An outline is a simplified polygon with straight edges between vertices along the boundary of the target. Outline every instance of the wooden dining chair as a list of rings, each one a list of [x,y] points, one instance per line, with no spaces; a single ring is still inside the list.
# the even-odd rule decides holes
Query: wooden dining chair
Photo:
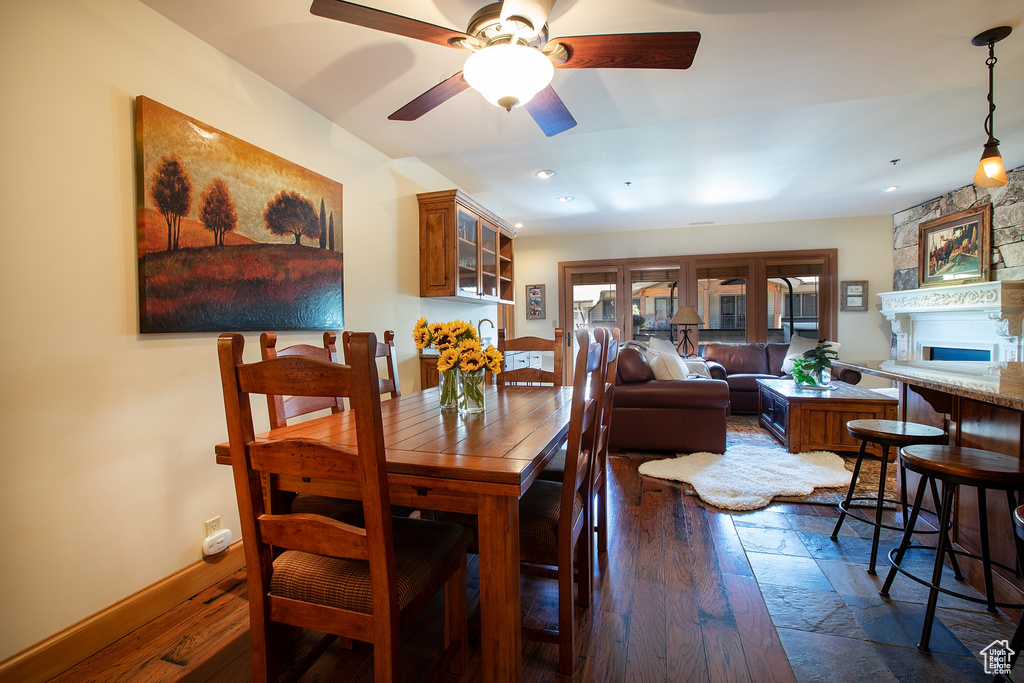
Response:
[[[279,492],[276,496],[276,505],[293,512],[306,512],[326,515],[350,523],[361,523],[362,507],[359,501],[307,493],[289,494]],[[287,396],[279,394],[266,394],[271,429],[287,426],[288,420],[329,409],[333,414],[345,409],[343,399],[338,397],[302,396]],[[332,332],[323,332],[323,347],[306,344],[298,344],[278,349],[276,333],[264,333],[260,335],[261,355],[264,361],[274,358],[299,356],[319,359],[337,363],[336,334]],[[403,511],[395,510],[394,514],[403,514]]]
[[[390,393],[389,398],[395,398],[401,395],[399,379],[397,358],[394,341],[395,335],[394,330],[386,330],[384,333],[383,342],[379,342],[375,351],[375,358],[386,358],[387,378],[380,378],[380,394]],[[349,353],[349,341],[353,332],[345,331],[342,335],[342,345],[346,360]]]
[[[592,504],[592,476],[591,468],[593,432],[600,419],[600,394],[591,395],[587,390],[588,379],[599,384],[603,378],[605,348],[598,342],[590,342],[588,331],[580,330],[576,332],[579,348],[575,368],[566,453],[564,479],[560,482],[536,480],[520,499],[520,556],[522,572],[556,579],[558,583],[558,630],[523,628],[524,638],[557,643],[559,647],[559,672],[572,675],[575,661],[575,611],[573,603],[574,574],[578,579],[577,603],[582,607],[589,607],[592,599]]]
[[[380,398],[375,357],[376,339],[371,332],[352,336],[348,367],[301,355],[273,358],[252,364],[243,363],[244,336],[224,333],[217,342],[233,473],[243,534],[249,599],[252,678],[256,681],[277,680],[295,627],[373,643],[375,681],[400,681],[399,631],[443,586],[445,606],[444,651],[435,669],[445,665],[454,673],[464,672],[466,661],[466,550],[473,537],[460,525],[391,517],[390,510]],[[256,441],[249,396],[253,394],[347,397],[354,412],[357,448],[339,448],[313,439],[293,438]],[[340,487],[359,492],[365,523],[362,529],[321,515],[305,513],[271,514],[265,507],[265,481],[287,488],[309,482],[318,487]]]
[[[549,384],[555,386],[562,386],[563,333],[561,328],[554,329],[554,339],[550,340],[537,337],[522,337],[506,340],[506,330],[501,327],[498,331],[498,349],[504,356],[507,364],[509,360],[509,355],[518,352],[549,352],[553,354],[553,368],[549,371],[532,367],[525,367],[505,369],[497,375],[497,384],[502,385],[526,385]]]
[[[619,328],[608,330],[598,327],[594,332],[595,340],[606,349],[602,378],[596,382],[591,378],[591,395],[596,398],[599,392],[603,391],[600,403],[601,418],[596,424],[591,436],[592,441],[593,461],[592,465],[593,481],[592,487],[595,506],[593,510],[594,518],[594,530],[597,536],[597,549],[602,552],[607,551],[607,462],[613,398],[618,352]],[[566,450],[558,451],[538,477],[543,480],[562,482],[564,478]]]
[[[557,579],[558,585],[558,626],[556,630],[523,627],[523,636],[528,639],[557,643],[559,647],[559,672],[566,674],[573,673],[575,654],[575,612],[573,604],[573,581],[578,581],[577,603],[583,608],[591,604],[593,567],[591,549],[592,506],[585,504],[592,494],[591,456],[601,394],[589,395],[588,382],[599,384],[604,376],[604,346],[597,342],[590,342],[588,330],[581,330],[576,333],[580,350],[576,359],[566,450],[562,451],[566,465],[563,481],[536,480],[521,497],[519,503],[519,527],[520,567],[522,573]],[[454,521],[477,529],[477,516],[444,512],[438,514],[439,519]],[[476,552],[477,541],[470,550]]]

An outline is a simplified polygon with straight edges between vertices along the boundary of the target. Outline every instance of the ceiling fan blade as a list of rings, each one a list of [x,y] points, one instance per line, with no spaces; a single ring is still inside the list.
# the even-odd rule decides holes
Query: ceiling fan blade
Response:
[[[526,19],[532,26],[532,30],[523,29],[520,34],[531,39],[540,33],[546,23],[555,0],[504,0],[499,18],[504,25],[511,18],[520,17]]]
[[[669,33],[616,34],[563,37],[550,40],[544,51],[549,54],[557,51],[556,42],[568,50],[567,60],[561,64],[554,62],[557,68],[630,68],[653,69],[688,69],[692,63],[701,37],[700,32],[675,32]]]
[[[417,97],[389,116],[388,120],[409,121],[415,120],[471,86],[464,80],[460,71]]]
[[[398,35],[446,46],[461,48],[461,40],[470,37],[465,33],[423,22],[407,17],[340,0],[313,0],[310,11],[314,15]]]
[[[576,126],[577,122],[565,106],[563,102],[550,85],[526,102],[524,106],[545,134],[549,138]]]

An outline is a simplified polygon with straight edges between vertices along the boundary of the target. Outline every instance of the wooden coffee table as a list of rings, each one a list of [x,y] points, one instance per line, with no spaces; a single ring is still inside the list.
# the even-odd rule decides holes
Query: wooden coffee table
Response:
[[[825,390],[801,388],[790,379],[759,379],[759,423],[793,453],[812,450],[857,451],[861,443],[849,435],[845,424],[852,419],[897,419],[897,401],[882,394],[835,380]],[[867,452],[881,456],[881,447],[869,444]]]

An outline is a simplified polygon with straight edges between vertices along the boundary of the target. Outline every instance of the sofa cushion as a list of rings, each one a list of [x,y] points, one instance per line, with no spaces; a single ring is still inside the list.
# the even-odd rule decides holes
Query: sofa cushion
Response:
[[[616,388],[613,397],[614,408],[707,410],[712,409],[725,410],[730,404],[729,388],[725,381],[717,380],[696,379],[684,382],[652,380],[645,383],[624,384]],[[613,433],[615,428],[613,419]]]
[[[729,374],[726,380],[729,386],[730,391],[745,391],[754,392],[758,390],[757,379],[778,379],[780,376],[769,374],[741,374]]]
[[[785,343],[768,343],[766,347],[768,358],[768,373],[773,375],[780,376],[786,374],[782,369],[782,366],[788,351],[789,345]]]
[[[658,353],[650,364],[655,379],[662,380],[684,380],[689,378],[689,373],[681,358],[674,351],[670,353],[664,352]]]
[[[730,344],[718,343],[709,343],[704,348],[704,358],[715,361],[723,366],[729,374],[768,374],[767,358],[764,344],[758,343]]]
[[[804,357],[804,353],[815,348],[818,344],[818,340],[800,336],[794,336],[791,340],[783,362],[781,366],[783,373],[787,374],[791,374],[793,367],[793,360]],[[841,344],[835,342],[829,341],[824,343],[838,353]]]
[[[654,379],[654,374],[644,354],[633,347],[624,347],[619,354],[617,362],[617,376],[620,381],[625,384],[639,382],[645,382]]]

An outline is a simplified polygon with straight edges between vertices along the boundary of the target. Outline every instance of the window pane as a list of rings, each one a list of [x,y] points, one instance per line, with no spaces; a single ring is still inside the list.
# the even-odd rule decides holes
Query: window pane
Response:
[[[701,345],[708,342],[746,342],[746,298],[745,294],[746,278],[732,277],[726,279],[707,277],[698,280],[698,312],[704,323],[700,328],[699,337]]]
[[[819,339],[818,302],[818,290],[819,276],[815,274],[769,278],[767,284],[767,295],[769,312],[768,323],[768,341],[775,343],[787,343],[793,335]],[[808,264],[804,266],[787,265],[787,273],[799,272],[800,267],[812,271],[821,269],[815,264]]]
[[[655,337],[675,342],[677,331],[672,329],[670,321],[678,306],[679,300],[679,267],[634,267],[629,272],[632,305],[631,316],[631,339],[645,341]]]

